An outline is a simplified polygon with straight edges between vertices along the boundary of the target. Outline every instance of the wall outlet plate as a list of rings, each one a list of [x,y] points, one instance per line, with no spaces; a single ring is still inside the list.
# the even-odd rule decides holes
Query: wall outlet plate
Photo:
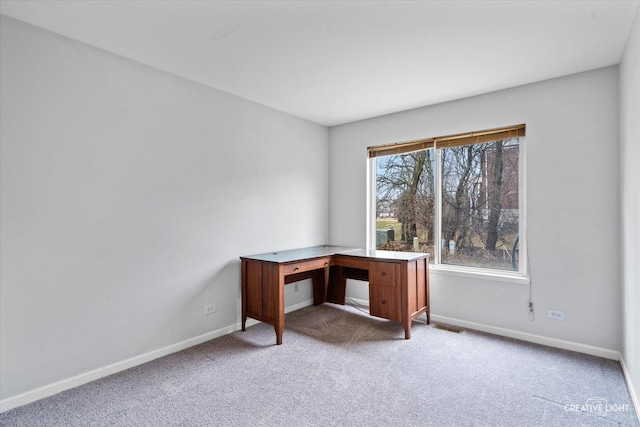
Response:
[[[217,308],[215,302],[214,304],[208,305],[204,307],[204,314],[207,315],[211,314],[216,312]]]
[[[548,310],[548,317],[552,319],[559,320],[563,321],[565,318],[565,313],[561,311],[555,310]]]

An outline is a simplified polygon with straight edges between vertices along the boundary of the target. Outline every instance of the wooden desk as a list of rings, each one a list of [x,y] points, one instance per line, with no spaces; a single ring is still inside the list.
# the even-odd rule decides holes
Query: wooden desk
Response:
[[[411,320],[426,312],[428,324],[430,320],[428,260],[430,254],[355,249],[335,246],[318,246],[307,248],[283,251],[241,257],[242,297],[242,331],[246,330],[246,319],[250,317],[274,326],[277,344],[281,344],[284,327],[284,285],[311,277],[313,284],[314,305],[330,302],[345,305],[346,279],[369,281],[370,315],[403,323],[406,339],[410,339]]]

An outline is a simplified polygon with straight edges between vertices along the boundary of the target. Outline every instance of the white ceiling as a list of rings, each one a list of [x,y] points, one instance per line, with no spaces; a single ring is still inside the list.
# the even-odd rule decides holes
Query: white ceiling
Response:
[[[1,0],[1,13],[157,68],[315,122],[329,126],[484,93],[619,63],[638,5],[638,1],[519,1],[168,1],[57,1]]]

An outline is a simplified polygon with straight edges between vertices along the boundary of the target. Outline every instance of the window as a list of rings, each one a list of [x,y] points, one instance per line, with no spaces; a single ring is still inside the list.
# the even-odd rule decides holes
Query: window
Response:
[[[525,125],[509,127],[369,148],[371,193],[370,226],[370,245],[382,250],[424,252],[432,253],[431,263],[465,269],[495,270],[525,273],[524,232],[523,156]]]

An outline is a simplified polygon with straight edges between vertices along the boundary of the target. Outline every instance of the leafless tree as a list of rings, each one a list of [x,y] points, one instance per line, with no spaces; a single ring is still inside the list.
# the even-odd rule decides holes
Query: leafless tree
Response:
[[[384,157],[378,164],[377,189],[377,203],[394,207],[398,221],[402,223],[401,239],[409,244],[418,234],[418,229],[427,230],[427,240],[433,240],[433,209],[434,205],[433,188],[434,177],[432,151],[424,150],[407,154]]]
[[[398,221],[402,224],[401,239],[406,243],[405,250],[410,246],[414,237],[426,238],[428,244],[432,244],[441,238],[455,242],[457,254],[472,256],[480,249],[489,257],[496,256],[499,242],[502,249],[517,236],[518,180],[518,145],[516,139],[444,148],[440,150],[442,197],[441,217],[442,237],[434,236],[434,149],[399,155],[388,156],[378,159],[377,194],[379,205],[393,206]],[[505,207],[510,216],[505,217]]]

